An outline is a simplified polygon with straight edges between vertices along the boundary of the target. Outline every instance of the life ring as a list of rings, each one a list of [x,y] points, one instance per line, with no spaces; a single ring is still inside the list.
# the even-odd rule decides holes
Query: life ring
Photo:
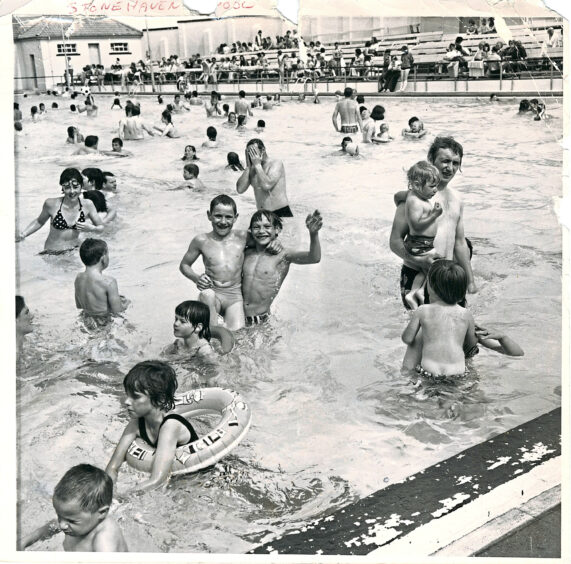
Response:
[[[180,474],[194,472],[212,465],[229,453],[242,440],[249,428],[251,421],[251,412],[249,407],[237,392],[221,388],[201,388],[175,396],[176,412],[187,418],[208,414],[220,414],[221,418],[216,427],[205,435],[193,442],[177,448],[171,470],[171,474]],[[156,449],[138,436],[129,446],[126,456],[127,464],[140,471],[151,472],[154,454]]]

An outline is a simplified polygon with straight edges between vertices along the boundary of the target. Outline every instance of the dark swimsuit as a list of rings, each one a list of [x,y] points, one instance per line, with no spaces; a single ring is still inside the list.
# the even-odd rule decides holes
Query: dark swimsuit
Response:
[[[52,225],[55,229],[60,230],[73,229],[77,229],[76,224],[79,222],[85,222],[85,216],[82,207],[81,200],[79,200],[79,210],[80,212],[79,217],[74,225],[69,226],[62,214],[61,210],[63,203],[63,198],[60,204],[60,207],[52,221]]]
[[[199,439],[197,434],[190,423],[182,416],[178,414],[172,414],[166,416],[163,420],[159,428],[159,433],[160,435],[160,430],[165,422],[169,420],[173,419],[179,422],[189,430],[190,434],[190,440],[184,444],[189,444]],[[138,420],[139,431],[140,437],[152,447],[155,448],[157,447],[157,442],[151,441],[147,433],[146,426],[144,418],[140,417]],[[183,445],[177,445],[180,446],[185,446]]]

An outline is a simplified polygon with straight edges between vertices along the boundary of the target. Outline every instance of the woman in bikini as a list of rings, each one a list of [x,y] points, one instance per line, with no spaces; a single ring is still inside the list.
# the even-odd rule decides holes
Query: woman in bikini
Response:
[[[61,173],[59,182],[64,196],[55,198],[48,198],[44,203],[40,215],[35,219],[23,230],[16,234],[16,242],[20,242],[33,233],[37,231],[51,218],[50,231],[44,245],[44,254],[59,254],[77,247],[79,243],[80,232],[102,233],[104,227],[93,203],[88,200],[84,200],[81,196],[83,181],[82,175],[77,169],[67,168]],[[86,222],[88,218],[91,223]]]

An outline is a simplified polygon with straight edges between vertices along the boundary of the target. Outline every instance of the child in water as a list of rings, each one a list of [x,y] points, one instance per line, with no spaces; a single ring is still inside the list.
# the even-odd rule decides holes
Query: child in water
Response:
[[[117,107],[120,109],[124,109],[123,108],[121,104],[120,95],[118,91],[116,91],[112,106],[111,107],[112,110]]]
[[[352,156],[359,156],[359,146],[353,142],[352,138],[347,136],[343,138],[341,145],[342,149],[342,152],[346,153]]]
[[[409,228],[409,233],[405,241],[405,246],[408,252],[414,256],[424,255],[433,250],[433,244],[437,229],[436,220],[442,213],[442,207],[437,203],[432,205],[430,201],[436,193],[440,178],[438,169],[426,161],[419,161],[409,169],[407,174],[409,191],[405,204],[405,215]],[[424,273],[420,272],[415,277],[413,284],[409,293],[405,296],[405,300],[412,310],[424,303],[424,288],[426,279]]]
[[[198,180],[199,171],[199,167],[193,163],[189,163],[184,165],[183,172],[184,183],[178,186],[178,189],[182,189],[186,188],[196,190],[205,190],[205,186],[199,178]]]
[[[213,351],[210,338],[214,337],[220,340],[222,352],[227,353],[231,351],[235,342],[232,332],[223,327],[217,326],[210,327],[210,312],[208,306],[201,302],[189,300],[177,305],[175,309],[175,319],[173,328],[176,341],[165,350],[166,354],[182,352],[191,352],[195,355],[210,355]]]
[[[66,144],[79,144],[84,142],[84,137],[80,133],[79,128],[72,126],[67,127],[67,134],[68,136],[66,140]]]
[[[422,138],[428,132],[424,128],[423,122],[417,117],[413,115],[408,121],[408,128],[404,128],[402,131],[402,135],[405,137],[414,138]]]
[[[65,551],[74,552],[129,552],[121,530],[115,521],[108,516],[113,496],[113,481],[104,471],[89,464],[80,464],[69,469],[55,488],[52,499],[57,518],[18,541],[18,549],[22,550],[38,541],[47,539],[60,532],[64,533],[65,537],[63,547]]]
[[[223,127],[234,128],[236,127],[237,120],[237,116],[235,112],[229,112],[227,117],[227,121],[223,123]]]
[[[228,165],[224,168],[236,171],[243,171],[244,169],[243,165],[240,160],[238,154],[234,152],[229,152],[227,155],[227,159]]]
[[[125,377],[123,383],[126,395],[125,403],[130,419],[106,468],[107,473],[115,483],[117,481],[119,469],[125,460],[128,449],[135,438],[139,437],[156,449],[150,476],[135,487],[135,491],[153,490],[168,480],[177,448],[198,440],[198,435],[187,419],[177,413],[175,405],[175,395],[178,385],[175,371],[165,361],[149,360],[136,364]]]
[[[264,120],[258,120],[257,123],[255,130],[258,133],[263,133],[265,130],[266,124]]]
[[[389,133],[389,128],[388,124],[383,123],[380,127],[379,135],[372,138],[372,141],[376,143],[387,143],[395,139]]]
[[[199,160],[196,153],[196,149],[195,147],[191,145],[187,145],[184,150],[184,154],[181,160],[186,161],[190,161]]]
[[[211,126],[209,126],[206,131],[207,137],[207,141],[203,142],[202,147],[209,148],[214,148],[218,147],[217,136],[217,131],[215,127]]]

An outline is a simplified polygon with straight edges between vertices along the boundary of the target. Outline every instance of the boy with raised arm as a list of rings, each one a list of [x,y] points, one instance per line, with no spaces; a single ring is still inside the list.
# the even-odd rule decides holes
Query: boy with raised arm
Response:
[[[55,488],[52,499],[57,518],[49,522],[18,541],[18,549],[22,550],[38,541],[47,539],[60,532],[64,533],[63,547],[65,551],[76,552],[129,552],[121,530],[117,524],[109,515],[113,494],[113,481],[104,471],[89,464],[80,464],[69,469]]]
[[[244,299],[244,308],[246,327],[265,322],[270,316],[270,308],[280,289],[288,273],[291,264],[315,264],[320,262],[321,256],[321,251],[318,233],[322,226],[322,217],[317,209],[306,217],[306,226],[310,235],[310,244],[308,252],[284,248],[276,254],[272,255],[266,252],[268,245],[275,241],[282,228],[282,221],[275,213],[265,210],[259,210],[253,214],[250,224],[250,232],[256,247],[246,249],[242,273],[242,292]]]

